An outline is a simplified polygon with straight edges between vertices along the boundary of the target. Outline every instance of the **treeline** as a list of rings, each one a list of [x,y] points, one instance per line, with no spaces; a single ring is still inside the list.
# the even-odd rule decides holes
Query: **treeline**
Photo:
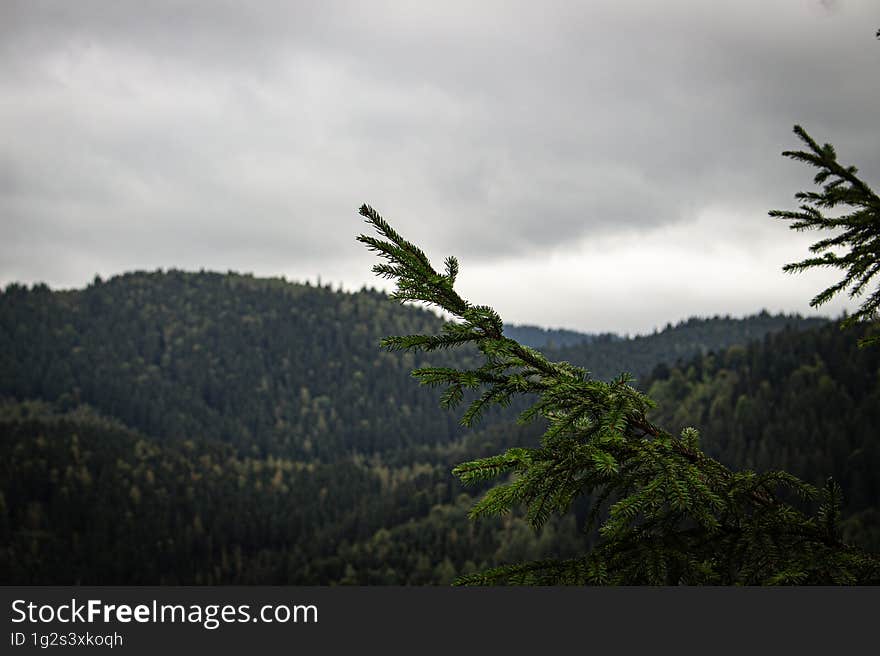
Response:
[[[668,323],[663,329],[649,334],[622,339],[609,335],[600,335],[591,342],[553,350],[548,353],[553,359],[564,360],[588,369],[595,378],[607,381],[623,371],[642,379],[659,363],[671,364],[739,344],[762,339],[765,335],[786,329],[803,330],[820,326],[828,322],[823,318],[804,318],[799,315],[771,314],[765,310],[741,320],[724,315],[707,318],[693,317],[674,324]]]

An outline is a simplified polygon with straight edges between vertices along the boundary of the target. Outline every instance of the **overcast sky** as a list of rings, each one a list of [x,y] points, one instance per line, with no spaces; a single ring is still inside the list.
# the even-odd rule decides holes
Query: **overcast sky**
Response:
[[[54,287],[82,287],[93,278],[138,269],[234,270],[343,284],[348,290],[381,283],[369,272],[373,259],[353,237],[364,229],[356,208],[368,202],[438,261],[452,253],[461,261],[460,291],[475,302],[494,306],[507,321],[594,331],[644,332],[692,315],[747,314],[764,308],[816,315],[807,303],[834,275],[785,275],[781,265],[803,257],[816,234],[797,234],[766,215],[769,209],[794,207],[793,193],[811,187],[813,172],[779,154],[799,144],[790,129],[799,122],[818,140],[834,142],[841,160],[858,166],[869,183],[880,188],[880,4],[875,0],[704,0],[540,2],[326,2],[119,2],[3,0],[0,9],[0,283],[45,281]],[[847,304],[835,302],[821,313],[836,314]]]

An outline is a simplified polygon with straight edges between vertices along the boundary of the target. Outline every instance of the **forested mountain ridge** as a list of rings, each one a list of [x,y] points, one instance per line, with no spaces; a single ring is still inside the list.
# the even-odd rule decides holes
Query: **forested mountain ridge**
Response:
[[[10,286],[0,297],[0,395],[48,400],[66,409],[85,403],[151,436],[169,439],[204,437],[229,442],[250,455],[285,454],[331,460],[345,453],[380,451],[411,443],[447,441],[459,432],[454,418],[436,408],[436,396],[412,386],[409,371],[425,359],[378,349],[379,340],[388,333],[439,329],[441,321],[435,314],[416,308],[396,308],[380,293],[367,290],[354,294],[242,275],[170,271],[166,273],[133,273],[96,283],[81,291],[53,292],[39,285],[31,290]]]
[[[366,289],[353,293],[237,274],[169,272],[137,272],[94,283],[84,290],[53,292],[46,286],[9,285],[0,295],[0,396],[50,401],[65,410],[85,403],[145,434],[164,439],[206,438],[228,442],[250,456],[273,454],[330,461],[344,454],[392,451],[405,446],[449,441],[462,434],[455,415],[437,408],[437,395],[412,384],[410,370],[426,363],[445,364],[468,356],[444,351],[429,355],[388,352],[377,347],[384,335],[438,332],[442,319],[424,309],[394,305],[383,293]],[[625,340],[607,335],[579,347],[546,351],[550,357],[588,364],[596,377],[609,378],[624,370],[644,377],[656,364],[720,348],[790,325],[805,327],[819,321],[764,313],[743,319],[690,320],[656,334]]]
[[[451,468],[462,461],[535,440],[535,426],[513,426],[502,415],[488,416],[480,431],[464,432],[453,413],[437,408],[437,395],[414,384],[408,372],[426,359],[378,349],[379,339],[390,334],[437,332],[442,321],[431,312],[390,303],[384,294],[369,290],[353,293],[241,275],[171,271],[127,274],[75,291],[54,292],[43,286],[10,285],[0,295],[0,396],[7,397],[0,415],[0,579],[8,583],[405,583],[449,583],[454,577],[500,563],[576,552],[588,537],[579,535],[570,516],[534,535],[519,515],[473,523],[465,515],[479,489],[463,490],[450,474]],[[762,329],[811,325],[797,318],[760,316],[721,322],[723,331],[694,320],[639,339],[604,339],[614,355],[603,356],[601,338],[590,345],[594,360],[621,358],[613,372],[661,373],[662,349],[643,348],[630,361],[619,345],[665,341],[675,353],[716,351]],[[695,323],[709,334],[695,346],[682,335]],[[432,360],[436,363],[469,356],[440,351]]]
[[[603,335],[590,342],[549,351],[551,359],[565,360],[588,369],[595,378],[607,380],[624,371],[642,379],[659,363],[672,364],[734,345],[762,339],[765,335],[788,329],[802,330],[827,324],[827,319],[818,317],[804,318],[799,315],[771,314],[765,310],[742,319],[725,316],[716,316],[709,318],[692,317],[674,324],[668,323],[662,330],[649,334],[623,339]]]
[[[246,455],[278,454],[329,461],[351,452],[382,452],[413,444],[449,441],[462,434],[454,415],[437,408],[437,395],[412,384],[410,370],[430,360],[423,355],[383,351],[377,344],[386,335],[438,331],[442,320],[427,310],[390,304],[383,293],[367,290],[351,293],[241,274],[165,272],[133,273],[94,283],[82,291],[53,292],[41,284],[30,289],[12,284],[0,296],[0,396],[51,401],[64,410],[84,403],[150,436],[169,439],[203,436],[233,444]],[[594,360],[607,378],[625,370],[642,376],[669,354],[692,354],[742,341],[749,335],[807,322],[797,317],[758,315],[744,319],[699,322],[701,326],[723,325],[690,346],[692,321],[654,335],[627,340],[606,338],[578,349],[547,351],[554,357]],[[430,361],[441,364],[462,354],[433,353]]]

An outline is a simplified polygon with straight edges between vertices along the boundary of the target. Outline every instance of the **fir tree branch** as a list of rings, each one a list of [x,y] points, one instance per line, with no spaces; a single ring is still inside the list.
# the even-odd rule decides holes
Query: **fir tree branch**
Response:
[[[820,145],[800,126],[794,126],[794,132],[809,149],[801,151],[784,151],[783,155],[795,160],[804,162],[818,169],[813,182],[822,186],[821,192],[799,192],[794,197],[802,202],[799,211],[773,210],[769,212],[770,216],[792,222],[790,227],[795,230],[843,230],[839,234],[819,240],[810,247],[810,252],[825,254],[785,265],[782,270],[796,274],[812,268],[830,267],[845,270],[845,275],[841,280],[815,295],[810,302],[811,306],[818,307],[830,301],[838,294],[846,290],[851,298],[862,296],[867,286],[880,272],[880,198],[857,174],[857,167],[840,165],[834,147],[829,144]],[[843,328],[858,322],[876,322],[880,314],[880,282],[876,291],[863,300],[857,311],[843,322]],[[840,206],[845,213],[835,217],[826,216],[822,210],[834,210]],[[880,341],[879,336],[861,340],[860,346]],[[849,249],[843,254],[831,252],[835,248]]]

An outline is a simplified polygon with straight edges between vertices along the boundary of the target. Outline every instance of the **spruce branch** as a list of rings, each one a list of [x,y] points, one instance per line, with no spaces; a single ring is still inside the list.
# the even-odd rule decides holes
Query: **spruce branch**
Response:
[[[801,202],[798,211],[784,210],[770,210],[769,216],[792,222],[789,227],[796,231],[811,230],[835,230],[838,234],[821,239],[809,247],[810,252],[819,255],[784,265],[783,272],[798,273],[814,268],[830,268],[844,271],[842,279],[815,295],[810,302],[811,306],[818,307],[832,300],[837,294],[846,291],[851,298],[861,297],[880,271],[880,197],[859,177],[857,167],[840,164],[832,144],[819,145],[801,126],[795,125],[794,132],[806,146],[807,150],[783,151],[783,156],[806,163],[818,169],[813,182],[823,187],[820,192],[798,192],[794,197]],[[874,290],[865,297],[857,311],[841,322],[843,328],[859,322],[876,322],[880,316],[880,281]],[[861,346],[880,342],[880,334],[859,341]],[[822,210],[842,212],[837,216],[827,216]]]

